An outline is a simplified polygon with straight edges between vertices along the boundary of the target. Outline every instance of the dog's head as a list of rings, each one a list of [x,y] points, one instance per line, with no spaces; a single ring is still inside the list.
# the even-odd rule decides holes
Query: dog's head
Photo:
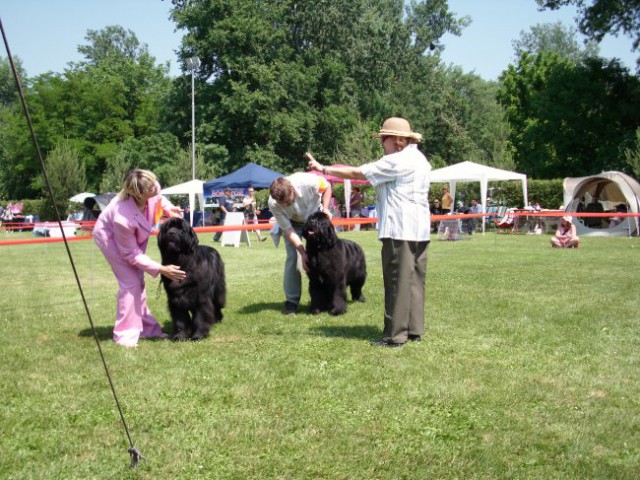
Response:
[[[307,244],[313,244],[318,247],[333,248],[337,241],[336,231],[329,218],[324,212],[316,212],[309,217],[304,226],[302,232],[302,237],[306,239]]]
[[[194,252],[198,245],[198,238],[195,232],[188,222],[181,218],[171,218],[162,224],[158,236],[158,246],[162,255],[181,254],[190,254]]]

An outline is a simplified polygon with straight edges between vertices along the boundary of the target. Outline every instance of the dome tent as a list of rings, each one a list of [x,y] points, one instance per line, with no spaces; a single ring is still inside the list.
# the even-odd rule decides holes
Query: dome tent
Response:
[[[563,183],[565,212],[570,213],[588,212],[615,213],[617,205],[625,205],[627,213],[640,213],[640,184],[630,176],[618,171],[610,171],[586,177],[565,178]],[[575,224],[578,235],[587,236],[606,236],[615,235],[619,236],[630,235],[634,232],[638,232],[638,217],[624,217],[620,224],[609,227],[609,218],[601,217],[577,217]]]
[[[87,197],[83,200],[84,209],[82,221],[95,221],[103,210],[105,209],[110,202],[116,195],[115,193],[105,193]]]

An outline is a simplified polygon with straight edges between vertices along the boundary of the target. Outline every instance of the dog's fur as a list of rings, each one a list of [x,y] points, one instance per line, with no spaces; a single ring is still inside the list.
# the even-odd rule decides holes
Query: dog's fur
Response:
[[[303,229],[302,235],[306,240],[306,248],[309,270],[309,291],[311,299],[311,313],[316,314],[322,311],[327,311],[333,315],[339,315],[347,312],[347,300],[346,287],[349,286],[353,300],[364,302],[365,298],[361,291],[366,279],[366,262],[363,250],[357,243],[349,240],[342,240],[338,238],[335,229],[327,215],[321,212],[317,212],[310,216]]]
[[[226,301],[226,290],[224,264],[218,252],[212,247],[199,245],[197,235],[188,223],[180,218],[171,218],[161,225],[158,237],[158,243],[163,265],[175,265],[187,273],[184,281],[174,281],[162,276],[162,282],[168,297],[168,304],[172,319],[174,340],[199,339],[207,337],[213,324],[222,321],[223,317],[222,309]]]

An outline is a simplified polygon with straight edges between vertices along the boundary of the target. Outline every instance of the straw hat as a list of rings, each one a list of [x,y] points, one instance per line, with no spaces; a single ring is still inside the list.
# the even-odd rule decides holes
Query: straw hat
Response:
[[[421,134],[416,132],[413,132],[408,121],[402,118],[396,117],[392,117],[385,120],[380,131],[372,136],[374,138],[378,138],[386,136],[408,137],[417,141],[417,142],[421,142],[423,138]]]

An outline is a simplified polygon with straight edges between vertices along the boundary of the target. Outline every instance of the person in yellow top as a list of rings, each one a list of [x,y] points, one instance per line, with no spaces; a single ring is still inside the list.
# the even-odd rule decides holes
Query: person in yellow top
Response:
[[[442,213],[445,214],[451,213],[452,209],[453,202],[453,198],[449,191],[449,187],[445,185],[442,188],[442,196],[441,205]]]
[[[308,270],[306,253],[300,237],[302,230],[307,219],[314,213],[318,211],[323,211],[332,219],[329,208],[329,204],[332,196],[332,189],[330,183],[323,177],[314,174],[299,172],[286,177],[280,177],[273,181],[270,187],[269,207],[283,233],[287,253],[284,270],[284,286],[285,298],[284,311],[286,315],[296,314],[301,295],[301,274],[297,268],[297,252],[301,255],[303,269]]]

